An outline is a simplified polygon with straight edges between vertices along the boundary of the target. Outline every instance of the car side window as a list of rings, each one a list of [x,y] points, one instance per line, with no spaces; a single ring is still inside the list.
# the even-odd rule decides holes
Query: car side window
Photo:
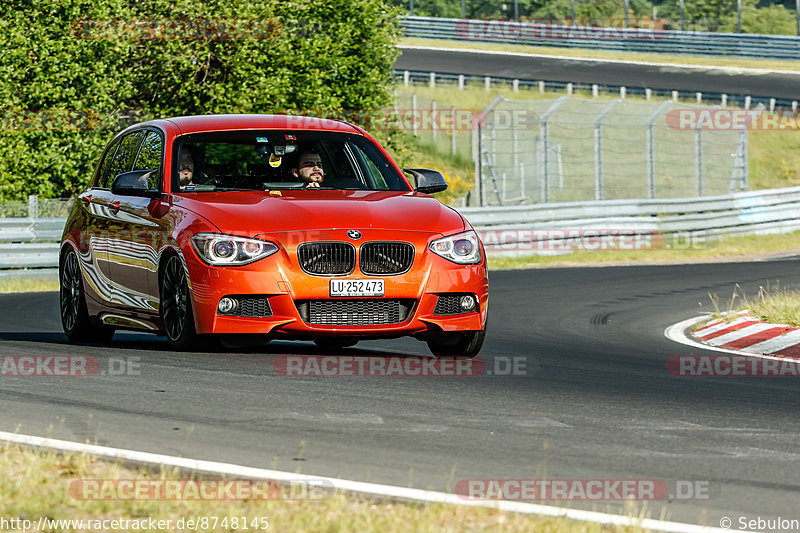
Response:
[[[95,186],[99,188],[110,188],[112,179],[110,175],[111,164],[114,158],[119,143],[119,139],[116,139],[109,147],[100,166],[100,168]]]
[[[129,134],[123,137],[116,152],[111,162],[106,181],[101,179],[100,186],[104,188],[111,188],[114,178],[121,173],[130,171],[140,143],[143,137],[145,132],[140,130]]]
[[[157,132],[153,131],[148,131],[144,139],[133,167],[133,170],[157,170],[149,176],[148,184],[148,188],[152,190],[160,190],[162,166],[164,147],[161,135]]]

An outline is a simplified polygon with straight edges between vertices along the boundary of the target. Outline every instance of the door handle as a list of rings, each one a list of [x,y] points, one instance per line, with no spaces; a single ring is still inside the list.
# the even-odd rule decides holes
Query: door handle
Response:
[[[119,212],[120,208],[120,202],[118,201],[116,202],[112,202],[109,206],[110,211],[115,215]]]

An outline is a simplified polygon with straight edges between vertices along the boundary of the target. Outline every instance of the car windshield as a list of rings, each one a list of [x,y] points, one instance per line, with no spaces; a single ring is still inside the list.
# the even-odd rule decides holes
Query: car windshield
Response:
[[[396,169],[376,145],[363,136],[351,134],[313,131],[263,131],[247,130],[192,134],[179,137],[174,144],[172,192],[202,192],[236,190],[325,189],[405,191],[411,190]]]

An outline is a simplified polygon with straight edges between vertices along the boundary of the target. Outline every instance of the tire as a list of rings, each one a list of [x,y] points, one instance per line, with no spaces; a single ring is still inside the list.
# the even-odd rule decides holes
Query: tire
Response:
[[[167,260],[160,279],[160,312],[166,335],[172,347],[177,350],[183,351],[193,349],[197,344],[198,338],[196,332],[185,271],[180,258],[176,255],[172,255]]]
[[[354,337],[319,337],[314,339],[314,343],[321,349],[334,351],[354,346],[359,342],[359,339]]]
[[[78,255],[74,250],[70,250],[63,258],[59,274],[60,287],[59,292],[61,321],[63,329],[68,339],[73,342],[94,342],[105,343],[110,341],[114,334],[114,329],[109,327],[98,327],[93,325],[88,313]]]
[[[473,357],[479,353],[484,341],[486,331],[485,328],[483,330],[453,333],[446,333],[437,337],[436,340],[428,340],[427,343],[429,348],[433,355],[438,356]]]

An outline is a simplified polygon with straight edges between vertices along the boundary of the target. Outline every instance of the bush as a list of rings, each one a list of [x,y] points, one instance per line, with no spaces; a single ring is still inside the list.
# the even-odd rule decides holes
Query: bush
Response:
[[[0,8],[0,146],[0,200],[20,199],[32,193],[48,196],[69,196],[86,186],[101,152],[113,132],[128,124],[156,117],[211,113],[266,113],[293,110],[334,109],[377,109],[390,103],[391,69],[397,53],[394,45],[399,36],[396,11],[379,0],[303,0],[239,2],[235,0],[156,0],[138,5],[131,0],[54,0],[32,4],[23,0],[6,0]]]

